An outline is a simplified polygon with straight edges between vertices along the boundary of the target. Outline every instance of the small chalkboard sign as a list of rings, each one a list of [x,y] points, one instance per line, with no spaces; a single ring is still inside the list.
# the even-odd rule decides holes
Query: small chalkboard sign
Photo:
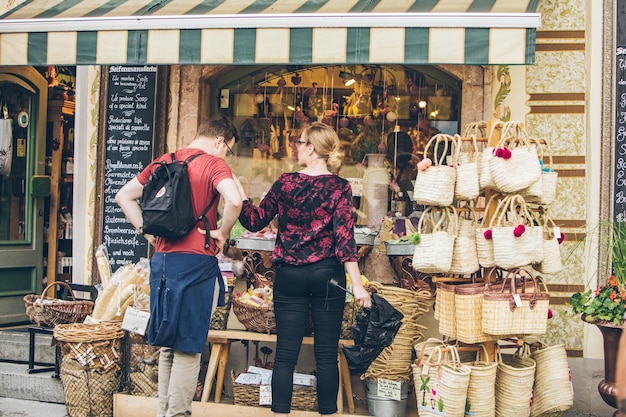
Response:
[[[119,189],[148,165],[153,160],[153,137],[155,121],[155,99],[157,72],[157,66],[147,65],[145,66],[110,66],[108,72],[108,86],[106,102],[105,141],[104,177],[102,185],[102,243],[107,246],[112,270],[117,270],[120,266],[130,263],[137,263],[141,257],[148,257],[148,243],[135,229],[126,218],[120,207],[115,203],[115,196]]]
[[[613,206],[614,220],[619,221],[626,221],[626,1],[617,1],[616,48],[616,52],[615,61],[616,65],[615,104],[616,109],[615,122],[615,140],[613,186]]]

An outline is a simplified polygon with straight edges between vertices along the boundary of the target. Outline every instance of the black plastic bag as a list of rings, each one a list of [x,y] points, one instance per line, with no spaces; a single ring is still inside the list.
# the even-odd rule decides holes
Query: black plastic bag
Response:
[[[356,320],[356,325],[352,327],[352,331],[354,342],[354,346],[343,346],[343,352],[348,364],[349,370],[352,375],[364,373],[370,365],[382,351],[386,347],[392,343],[398,331],[402,324],[403,314],[395,308],[382,297],[377,294],[372,294],[372,308],[362,311]]]

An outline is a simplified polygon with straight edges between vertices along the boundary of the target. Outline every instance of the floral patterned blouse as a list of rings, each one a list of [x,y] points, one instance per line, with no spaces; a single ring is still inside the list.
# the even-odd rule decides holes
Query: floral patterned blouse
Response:
[[[352,215],[352,191],[349,182],[342,178],[332,174],[312,176],[297,172],[281,174],[257,208],[249,201],[244,201],[243,207],[239,220],[244,227],[252,232],[262,230],[278,214],[278,230],[273,255],[274,262],[295,265],[309,264],[335,256],[340,262],[357,261],[357,250],[354,238],[354,219]]]

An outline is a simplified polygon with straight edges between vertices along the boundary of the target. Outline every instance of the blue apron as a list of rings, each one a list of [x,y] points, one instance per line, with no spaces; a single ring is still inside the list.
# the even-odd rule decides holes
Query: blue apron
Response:
[[[225,288],[216,257],[206,255],[183,253],[168,253],[156,252],[150,261],[150,318],[148,340],[151,345],[169,347],[175,350],[188,353],[201,353],[204,349],[209,328],[216,282],[220,287],[218,305],[224,305]]]

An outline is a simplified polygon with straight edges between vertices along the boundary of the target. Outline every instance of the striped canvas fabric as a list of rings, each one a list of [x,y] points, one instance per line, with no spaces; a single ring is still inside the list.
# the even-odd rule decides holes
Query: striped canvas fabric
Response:
[[[346,64],[355,63],[468,64],[485,65],[534,63],[535,33],[541,18],[536,12],[538,0],[28,0],[0,16],[0,65],[181,64]]]

